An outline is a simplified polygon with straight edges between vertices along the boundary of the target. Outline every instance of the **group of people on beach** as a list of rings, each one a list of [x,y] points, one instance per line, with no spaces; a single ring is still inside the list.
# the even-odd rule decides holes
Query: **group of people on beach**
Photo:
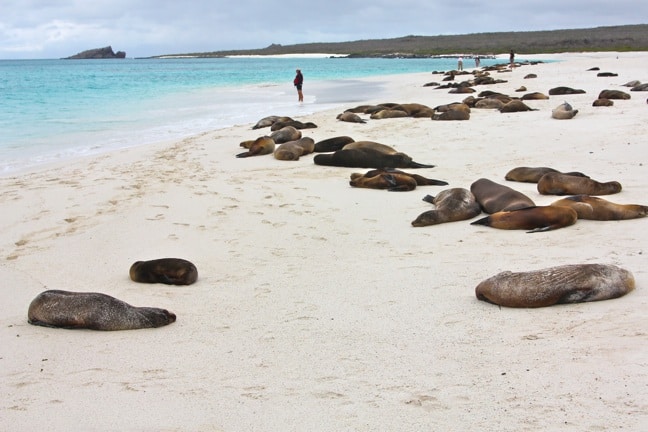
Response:
[[[513,69],[514,65],[514,51],[512,50],[511,49],[509,58],[510,62],[510,68]],[[461,55],[458,59],[458,63],[457,67],[458,71],[463,71],[463,58]],[[480,58],[481,57],[478,56],[474,57],[475,67],[478,68],[480,67]]]

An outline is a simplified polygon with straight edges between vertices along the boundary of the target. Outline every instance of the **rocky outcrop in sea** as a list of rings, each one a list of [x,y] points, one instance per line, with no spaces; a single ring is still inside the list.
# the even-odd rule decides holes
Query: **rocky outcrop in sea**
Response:
[[[106,59],[125,58],[127,53],[120,51],[114,52],[111,46],[107,47],[87,50],[66,58],[64,59]]]

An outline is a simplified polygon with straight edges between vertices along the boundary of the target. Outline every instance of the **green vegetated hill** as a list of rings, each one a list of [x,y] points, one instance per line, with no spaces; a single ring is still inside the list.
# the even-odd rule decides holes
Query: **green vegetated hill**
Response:
[[[202,53],[168,54],[172,55],[188,55],[202,57],[217,57],[231,55],[272,55],[317,53],[340,54],[363,57],[380,56],[438,56],[462,53],[496,54],[508,52],[512,49],[517,53],[544,53],[594,51],[648,51],[648,24],[544,31],[479,33],[458,35],[418,36],[413,35],[389,39],[377,39],[330,43],[308,43],[292,45],[271,44],[267,48],[244,50],[217,51]]]

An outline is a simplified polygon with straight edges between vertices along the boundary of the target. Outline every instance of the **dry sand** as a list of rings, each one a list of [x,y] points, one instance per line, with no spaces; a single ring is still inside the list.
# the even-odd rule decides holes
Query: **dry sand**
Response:
[[[648,428],[647,267],[648,219],[606,222],[582,221],[568,228],[537,234],[472,226],[466,221],[414,229],[410,224],[417,215],[433,207],[420,199],[446,187],[428,186],[402,193],[350,188],[348,174],[364,170],[315,166],[310,154],[296,162],[278,161],[270,156],[236,159],[240,142],[261,135],[247,124],[184,139],[77,160],[0,180],[2,209],[0,314],[1,430],[194,431],[639,431]],[[299,118],[320,125],[303,133],[317,140],[340,135],[385,143],[438,167],[417,172],[465,188],[481,176],[504,183],[504,173],[516,166],[543,166],[582,171],[601,181],[618,180],[624,191],[606,198],[616,202],[648,204],[648,116],[647,93],[632,92],[632,100],[617,100],[612,108],[595,108],[590,105],[602,89],[630,90],[620,85],[631,80],[648,81],[648,53],[592,53],[537,56],[563,61],[526,66],[496,76],[509,82],[476,88],[511,94],[521,85],[546,94],[550,88],[561,85],[584,89],[588,93],[527,102],[539,111],[509,114],[474,109],[468,122],[445,122],[408,118],[370,120],[364,125],[336,121],[336,115],[353,104]],[[575,263],[611,263],[634,272],[637,290],[617,300],[533,309],[505,309],[476,300],[473,289],[482,280],[504,270],[523,271]],[[177,323],[157,329],[114,332],[74,331],[28,325],[27,306],[44,289],[104,292],[137,306],[161,306],[178,314]],[[201,277],[194,286],[138,285],[127,278],[132,261],[169,256],[189,259],[197,265]],[[366,102],[416,102],[433,106],[465,98],[422,85],[442,77],[425,73],[374,79],[386,83],[390,98]],[[565,100],[581,111],[572,121],[553,120],[549,112]],[[537,194],[535,184],[507,183],[544,205],[557,198]],[[602,79],[586,69],[596,66],[619,75]],[[537,73],[537,79],[522,79],[527,73]]]

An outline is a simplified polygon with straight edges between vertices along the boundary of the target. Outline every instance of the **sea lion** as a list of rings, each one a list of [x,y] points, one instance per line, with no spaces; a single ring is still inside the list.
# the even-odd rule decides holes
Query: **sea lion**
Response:
[[[471,191],[464,188],[451,188],[442,191],[434,197],[428,195],[422,200],[434,204],[437,208],[422,213],[411,223],[413,227],[420,227],[470,219],[481,213],[481,208]]]
[[[510,170],[505,176],[505,180],[511,181],[533,183],[537,183],[542,176],[550,172],[558,173],[561,171],[548,167],[517,167]],[[585,174],[578,172],[568,172],[564,175],[587,177]]]
[[[624,220],[640,218],[644,217],[648,215],[648,206],[633,204],[618,204],[595,196],[585,195],[576,195],[557,200],[549,205],[556,206],[570,207],[576,211],[579,219],[608,221],[609,220]]]
[[[317,128],[317,125],[312,122],[303,122],[296,120],[290,120],[288,121],[278,121],[271,125],[270,130],[275,131],[282,129],[283,127],[290,126],[300,130],[302,129]]]
[[[468,113],[470,113],[470,107],[466,104],[462,102],[461,103],[457,102],[436,106],[434,109],[435,112],[444,112],[453,110],[456,111],[462,111]]]
[[[537,78],[537,75],[533,73],[531,73],[526,75],[522,78],[526,79],[530,79]]]
[[[375,112],[370,115],[370,119],[381,119],[396,118],[400,118],[409,117],[409,115],[406,111],[396,108],[392,108],[388,109],[385,109]]]
[[[475,91],[474,89],[468,86],[459,86],[450,90],[448,93],[453,94],[465,94],[474,93]]]
[[[614,104],[613,100],[602,98],[598,98],[600,99],[596,99],[592,104],[592,106],[597,107],[602,107],[600,106],[606,107],[613,106]]]
[[[503,107],[505,103],[500,100],[496,98],[485,98],[480,100],[479,100],[474,104],[474,108],[479,109],[495,109],[499,110]]]
[[[523,92],[527,91],[527,87],[523,86],[519,87],[519,88],[514,91],[516,92]]]
[[[274,116],[269,116],[265,117],[257,122],[252,128],[253,129],[258,129],[271,126],[276,122],[279,121],[286,121],[293,120],[289,117],[283,116],[276,116],[272,115]]]
[[[627,100],[631,99],[631,95],[622,91],[618,90],[602,90],[599,94],[598,98],[601,99],[610,99]]]
[[[302,135],[301,131],[291,126],[287,126],[271,133],[270,138],[272,138],[276,144],[281,144],[285,142],[294,141],[300,139]]]
[[[390,168],[378,169],[371,170],[363,174],[359,173],[351,173],[350,186],[354,187],[378,189],[386,189],[389,191],[409,191],[414,189],[418,186],[429,185],[447,185],[447,182],[439,180],[427,178],[417,174],[413,174]]]
[[[160,283],[172,285],[189,285],[195,283],[198,277],[198,272],[196,266],[189,261],[178,258],[163,258],[145,261],[138,261],[132,264],[129,271],[130,278],[135,282],[146,283]]]
[[[340,150],[346,145],[354,141],[354,139],[348,136],[337,136],[319,141],[315,144],[314,148],[314,152],[331,152],[335,151]]]
[[[619,193],[622,189],[621,185],[618,181],[603,182],[599,182],[590,178],[568,175],[560,173],[547,173],[538,180],[537,189],[540,194],[547,195],[577,195],[581,194],[588,195],[605,195]]]
[[[355,113],[348,111],[343,112],[337,115],[336,119],[341,121],[355,123],[366,123],[366,120],[362,119],[360,116]]]
[[[404,104],[399,104],[394,107],[394,109],[399,109],[406,112],[409,116],[416,117],[426,117],[431,115],[434,111],[434,109],[424,104],[416,103],[402,103]]]
[[[568,207],[546,206],[537,206],[508,211],[500,211],[478,220],[471,223],[471,225],[481,225],[499,229],[513,230],[522,229],[527,230],[528,233],[542,232],[557,229],[575,224],[578,218],[576,211]]]
[[[568,103],[564,102],[552,110],[551,117],[555,119],[572,119],[579,111],[575,109]]]
[[[303,137],[298,140],[292,141],[281,144],[274,152],[275,159],[279,160],[294,161],[298,160],[301,156],[309,154],[314,151],[314,140],[309,137]]]
[[[253,156],[269,154],[273,152],[275,148],[275,141],[271,138],[267,136],[263,136],[254,140],[241,142],[240,145],[241,147],[248,148],[247,152],[240,153],[235,156],[238,158],[243,158]]]
[[[559,304],[589,302],[618,298],[632,291],[635,287],[635,280],[631,272],[622,268],[612,265],[598,264],[578,264],[553,267],[527,272],[502,272],[479,283],[475,290],[477,299],[505,307],[524,308],[532,308],[543,307]]]
[[[585,92],[584,90],[580,89],[575,89],[568,87],[563,86],[559,86],[551,89],[548,92],[550,96],[553,95],[563,95],[580,94],[584,94]]]
[[[413,161],[411,157],[403,153],[398,152],[393,154],[387,154],[381,151],[371,148],[346,148],[330,153],[324,153],[316,155],[313,159],[314,163],[318,165],[347,167],[368,168],[432,168],[434,165],[421,164]]]
[[[641,85],[641,82],[638,80],[632,80],[628,82],[627,81],[624,85],[623,83],[622,86],[629,87],[635,87]]]
[[[648,91],[648,83],[642,83],[644,84],[640,84],[631,88],[630,91]]]
[[[72,329],[85,329],[110,331],[155,328],[167,325],[176,321],[176,315],[164,309],[149,307],[136,307],[105,294],[92,292],[73,292],[58,290],[47,290],[37,295],[28,307],[28,322],[33,325],[49,327]]]
[[[470,116],[470,113],[462,110],[457,110],[451,109],[438,114],[434,114],[431,118],[432,120],[447,121],[460,121],[469,120]]]
[[[470,190],[483,210],[489,214],[501,211],[512,210],[535,206],[534,202],[524,194],[504,185],[497,183],[485,178],[481,178],[472,183]]]
[[[597,77],[615,77],[619,75],[617,73],[609,72],[599,72],[598,74],[597,72]]]
[[[540,92],[533,92],[525,94],[520,98],[523,100],[545,100],[550,98],[546,95]]]
[[[502,113],[512,113],[517,112],[534,111],[538,110],[530,107],[520,100],[516,99],[513,99],[498,110]]]

